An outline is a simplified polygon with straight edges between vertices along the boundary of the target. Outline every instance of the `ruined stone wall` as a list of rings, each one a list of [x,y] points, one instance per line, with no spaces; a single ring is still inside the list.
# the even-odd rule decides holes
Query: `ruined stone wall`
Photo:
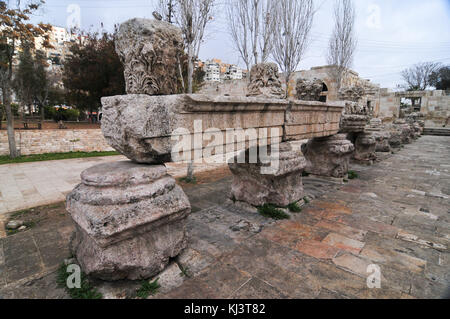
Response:
[[[445,91],[432,91],[428,93],[426,97],[422,98],[422,102],[421,113],[424,113],[426,118],[426,127],[440,127],[445,125],[445,123],[449,127],[450,123],[446,123],[447,120],[450,116],[450,95],[445,95]]]
[[[23,130],[15,132],[17,146],[20,150],[22,155],[71,152],[81,151],[85,152],[102,151],[114,151],[106,142],[100,129],[86,129],[84,130]],[[9,154],[8,137],[5,129],[0,132],[0,155],[5,155]]]
[[[450,117],[450,96],[445,94],[445,91],[435,90],[437,91],[422,91],[400,92],[391,92],[386,89],[382,89],[380,92],[378,102],[377,102],[379,110],[377,116],[383,120],[383,122],[390,122],[399,117],[401,100],[402,98],[421,97],[421,108],[420,113],[424,114],[426,119],[426,127],[441,127],[446,124],[447,119]]]

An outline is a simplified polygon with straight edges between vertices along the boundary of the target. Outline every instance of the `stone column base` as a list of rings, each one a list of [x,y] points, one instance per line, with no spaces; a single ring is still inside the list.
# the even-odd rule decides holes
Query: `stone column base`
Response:
[[[266,157],[258,156],[257,163],[249,163],[249,154],[255,149],[249,149],[234,157],[233,162],[228,164],[233,175],[233,179],[231,193],[231,198],[236,201],[245,202],[253,206],[261,206],[265,204],[273,204],[282,207],[301,200],[304,197],[302,179],[302,172],[306,166],[306,160],[300,151],[293,151],[290,143],[281,143],[279,152],[270,154]],[[243,158],[245,153],[245,163],[238,163],[239,158]],[[264,172],[264,169],[268,169],[272,165],[274,171]],[[267,150],[270,151],[270,145]]]
[[[313,175],[340,179],[347,176],[350,157],[355,149],[353,144],[346,138],[346,134],[338,134],[333,136],[321,138],[316,138],[309,140],[307,144],[303,146],[303,152],[308,162],[306,169],[307,172]]]
[[[172,177],[167,174],[165,165],[142,165],[127,161],[97,165],[86,170],[81,174],[82,182],[67,197],[67,208],[77,228],[71,242],[71,249],[85,273],[104,280],[116,280],[127,279],[134,280],[152,277],[162,271],[169,262],[169,258],[177,256],[186,246],[185,226],[187,217],[190,212],[190,204],[188,198]]]
[[[357,135],[355,143],[355,152],[353,158],[356,162],[368,165],[372,165],[376,159],[376,147],[377,143],[373,132],[368,132],[366,133],[362,133]]]

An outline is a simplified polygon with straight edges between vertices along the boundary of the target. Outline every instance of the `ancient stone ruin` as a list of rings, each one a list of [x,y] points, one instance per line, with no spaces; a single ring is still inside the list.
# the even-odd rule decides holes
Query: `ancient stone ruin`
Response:
[[[250,75],[250,82],[248,86],[248,91],[247,96],[254,96],[274,98],[285,98],[285,91],[283,90],[281,82],[279,78],[278,66],[274,63],[259,63],[261,64],[256,64],[251,68]]]
[[[75,222],[77,230],[71,244],[73,253],[86,273],[105,280],[134,279],[147,278],[164,269],[170,258],[178,255],[186,246],[185,225],[187,216],[190,212],[190,204],[187,197],[172,177],[167,174],[165,165],[142,165],[127,161],[96,165],[86,170],[81,174],[82,182],[67,196],[67,209]]]
[[[306,160],[300,151],[294,151],[289,143],[282,143],[277,151],[270,152],[266,157],[258,156],[256,163],[250,163],[249,158],[250,149],[235,157],[233,161],[228,165],[233,175],[233,180],[231,192],[231,196],[234,201],[241,201],[256,206],[261,206],[268,203],[283,207],[292,203],[300,201],[303,197],[302,173],[306,165]],[[270,165],[276,161],[280,162],[274,171],[270,171]],[[245,163],[238,163],[239,159],[245,155]],[[268,169],[267,174],[262,174],[262,168]]]
[[[181,32],[178,28],[171,24],[163,21],[136,18],[121,24],[116,39],[116,51],[120,58],[124,66],[124,74],[126,86],[126,92],[129,94],[139,94],[160,95],[173,94],[177,93],[178,74],[179,74],[178,66],[179,56],[183,49],[183,44]]]
[[[302,173],[305,169],[315,175],[342,178],[347,174],[350,156],[372,162],[378,140],[374,137],[380,123],[374,120],[372,127],[367,127],[369,114],[354,101],[340,102],[325,102],[284,99],[284,92],[278,77],[278,68],[273,64],[258,64],[252,68],[248,97],[213,96],[185,94],[170,95],[177,91],[176,61],[181,42],[180,31],[164,22],[141,19],[133,19],[122,24],[118,34],[117,49],[124,64],[128,95],[107,97],[102,98],[103,111],[102,132],[110,145],[131,160],[95,166],[82,172],[82,181],[67,197],[67,208],[77,228],[71,242],[71,249],[85,273],[104,280],[141,279],[156,275],[187,246],[185,224],[191,210],[189,201],[183,191],[167,173],[164,163],[191,160],[202,160],[206,154],[213,157],[241,151],[228,163],[233,176],[230,197],[235,201],[257,206],[272,204],[284,207],[303,199]],[[407,122],[394,125],[400,133],[401,143],[415,132]],[[293,149],[289,142],[311,139],[301,152]],[[315,98],[316,93],[303,93],[299,90],[300,97]],[[314,86],[314,91],[318,91],[318,81]],[[354,138],[354,145],[349,139]]]
[[[323,90],[324,82],[318,79],[308,80],[301,78],[297,80],[296,85],[296,97],[298,100],[311,101],[318,101],[320,100],[320,96]]]
[[[348,140],[346,134],[339,134],[328,137],[310,139],[307,144],[304,144],[302,150],[304,155],[308,161],[308,164],[306,170],[309,173],[317,176],[321,176],[337,178],[343,178],[347,175],[350,158],[355,149],[354,145]]]

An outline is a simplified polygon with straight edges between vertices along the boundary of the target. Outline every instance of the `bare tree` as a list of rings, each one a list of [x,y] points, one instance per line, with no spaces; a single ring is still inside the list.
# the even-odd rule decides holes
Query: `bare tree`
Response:
[[[176,21],[182,31],[186,47],[187,47],[188,61],[188,83],[187,87],[188,93],[192,93],[193,85],[194,59],[198,57],[200,49],[205,33],[206,26],[212,19],[212,11],[216,0],[177,0],[178,9],[176,13]]]
[[[176,4],[177,0],[158,0],[156,8],[157,12],[162,16],[164,21],[171,23],[174,23]]]
[[[0,1],[0,85],[2,86],[3,104],[5,108],[7,121],[7,130],[10,153],[10,158],[15,158],[20,155],[17,149],[14,130],[14,120],[11,108],[12,95],[11,93],[13,77],[13,65],[18,42],[23,43],[28,41],[34,44],[34,39],[38,37],[43,37],[43,47],[51,47],[48,33],[51,29],[51,25],[42,23],[35,25],[29,23],[30,17],[45,3],[44,0],[33,0],[23,1],[18,0],[14,1]]]
[[[345,74],[351,66],[353,62],[354,54],[356,50],[357,42],[354,32],[355,16],[356,18],[355,9],[352,0],[337,0],[334,10],[334,29],[331,37],[329,43],[327,58],[327,63],[336,67],[330,70],[330,74],[336,81],[338,91],[341,87]]]
[[[401,76],[406,83],[406,90],[425,90],[431,85],[430,80],[430,76],[440,68],[440,63],[430,62],[426,62],[422,63],[419,63],[410,68],[406,69],[401,72]]]
[[[273,57],[284,73],[286,83],[287,93],[288,91],[289,81],[293,72],[294,72],[304,55],[309,43],[309,34],[312,26],[314,15],[315,14],[313,0],[280,0],[277,4],[275,14],[278,21],[276,28],[274,30],[274,44]]]
[[[229,30],[236,50],[239,52],[240,56],[246,65],[248,70],[253,62],[254,64],[267,61],[273,47],[273,30],[276,22],[275,11],[275,6],[276,0],[229,0],[227,7],[227,17]]]

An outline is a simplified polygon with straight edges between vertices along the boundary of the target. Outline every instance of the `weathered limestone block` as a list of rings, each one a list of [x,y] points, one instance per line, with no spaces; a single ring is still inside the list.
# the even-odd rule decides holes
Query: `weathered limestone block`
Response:
[[[341,118],[340,127],[340,133],[355,133],[362,132],[364,131],[367,124],[368,118],[369,117],[365,115],[347,114],[343,114]]]
[[[285,120],[285,141],[291,141],[300,140],[318,137],[332,136],[338,133],[340,129],[340,124],[342,113],[344,106],[343,102],[328,102],[328,103],[313,101],[304,101],[296,100],[289,102],[289,107],[286,111]]]
[[[117,52],[124,66],[124,74],[126,85],[126,92],[129,94],[143,94],[156,95],[173,94],[177,93],[178,79],[178,62],[179,56],[183,51],[183,43],[181,30],[173,25],[163,21],[136,18],[127,21],[121,24],[115,42]]]
[[[413,137],[414,139],[418,139],[421,136],[423,132],[423,128],[421,126],[418,122],[414,122],[411,126],[413,131]]]
[[[317,79],[309,80],[300,78],[296,82],[296,97],[298,100],[311,101],[318,101],[320,100],[320,96],[323,90],[323,88],[324,82],[319,79]]]
[[[302,148],[303,153],[308,162],[305,171],[311,174],[322,176],[338,178],[342,178],[347,175],[350,158],[355,149],[354,145],[347,139],[346,134],[339,134],[328,137],[310,139],[306,145],[304,144]]]
[[[358,134],[355,142],[355,146],[354,159],[360,163],[367,164],[371,165],[376,158],[376,147],[377,143],[374,134],[370,132],[362,133]]]
[[[397,148],[401,146],[403,144],[402,140],[402,132],[401,128],[396,125],[392,124],[388,124],[390,125],[387,125],[387,129],[390,135],[389,141],[389,145],[392,147]]]
[[[357,102],[361,100],[365,93],[365,91],[364,87],[358,86],[354,86],[352,87],[347,87],[341,88],[338,92],[338,96],[340,100],[350,101]]]
[[[71,242],[71,249],[85,273],[104,280],[141,279],[150,277],[160,272],[169,263],[169,258],[177,256],[186,246],[185,223],[190,210],[190,204],[187,197],[172,177],[168,174],[164,165],[149,166],[136,164],[130,161],[125,161],[96,165],[82,172],[81,176],[82,182],[67,196],[66,207],[77,227]]]
[[[285,91],[283,90],[281,82],[279,78],[278,66],[274,63],[259,63],[261,64],[256,64],[251,68],[250,75],[250,82],[248,86],[248,92],[247,96],[256,96],[274,98],[285,98]]]
[[[389,142],[390,137],[391,139],[391,134],[387,131],[385,127],[383,127],[381,119],[376,118],[372,118],[370,121],[369,125],[366,127],[365,132],[373,134],[372,135],[376,141],[376,152],[391,152],[391,148]]]
[[[156,164],[178,160],[173,158],[172,150],[182,139],[191,140],[191,134],[198,133],[194,123],[199,123],[200,134],[213,129],[222,135],[223,139],[217,139],[205,138],[200,140],[201,145],[191,145],[192,149],[214,150],[214,156],[225,152],[228,146],[234,147],[237,151],[245,149],[250,146],[241,147],[231,139],[228,142],[226,138],[228,129],[256,130],[259,136],[259,129],[265,130],[269,138],[281,138],[285,132],[286,140],[298,140],[333,135],[339,131],[339,124],[343,108],[343,103],[329,103],[302,101],[288,101],[284,99],[274,99],[255,97],[223,97],[203,95],[189,95],[185,94],[164,96],[151,96],[142,94],[107,97],[102,98],[103,111],[102,124],[102,130],[107,142],[115,149],[135,162],[142,163]],[[254,141],[255,137],[250,135],[249,141]],[[265,143],[272,143],[271,139]]]
[[[373,136],[375,137],[376,143],[376,152],[391,152],[391,148],[389,142],[391,135],[388,131],[381,131],[383,130],[376,132],[372,132]]]
[[[289,143],[282,143],[279,148],[279,152],[273,152],[266,156],[258,156],[257,163],[249,163],[249,156],[251,149],[247,150],[234,158],[232,163],[229,163],[229,167],[233,175],[233,179],[231,192],[231,196],[234,200],[244,202],[254,206],[261,206],[267,203],[282,206],[286,206],[303,198],[302,172],[306,166],[307,162],[300,151],[294,151]],[[276,160],[279,164],[274,171],[264,172],[264,169],[268,169]],[[245,153],[246,163],[238,163],[238,158],[243,158]]]

